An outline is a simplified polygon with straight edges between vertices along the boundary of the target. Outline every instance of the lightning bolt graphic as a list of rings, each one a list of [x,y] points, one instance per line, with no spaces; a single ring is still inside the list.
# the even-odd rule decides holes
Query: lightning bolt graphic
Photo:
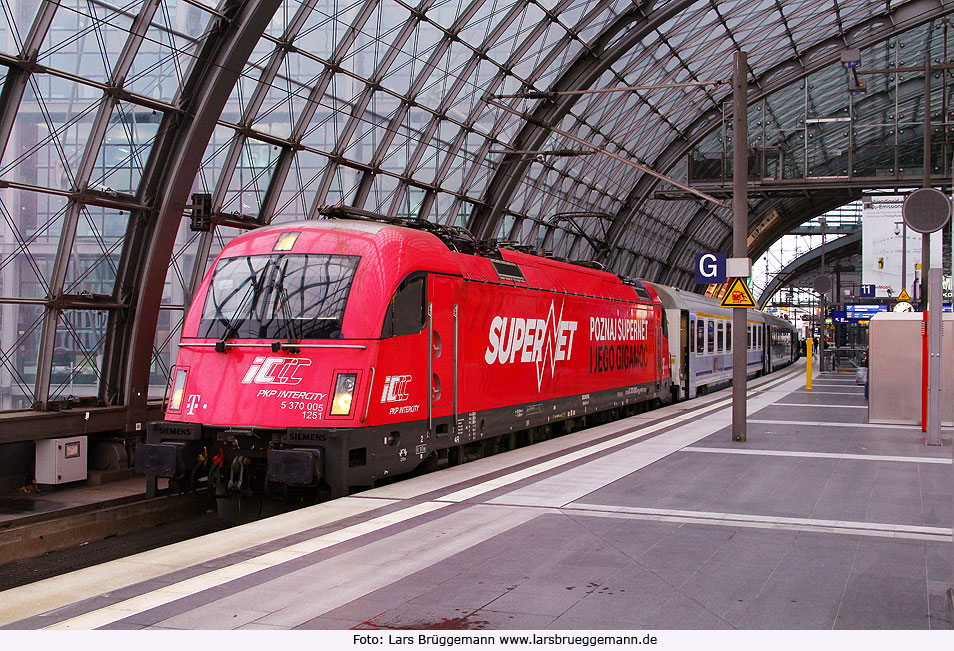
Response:
[[[538,385],[538,393],[541,389],[543,376],[548,360],[551,373],[551,379],[555,374],[555,352],[565,302],[561,304],[561,308],[559,318],[555,318],[555,311],[553,302],[551,302],[545,325],[546,338],[542,357],[536,361],[536,366]]]

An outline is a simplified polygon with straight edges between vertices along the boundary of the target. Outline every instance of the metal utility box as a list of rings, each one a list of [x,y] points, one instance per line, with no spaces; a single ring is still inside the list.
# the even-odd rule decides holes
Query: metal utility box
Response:
[[[869,325],[869,391],[868,414],[870,423],[910,424],[920,425],[922,404],[922,331],[923,313],[897,313],[881,312],[871,318]],[[954,314],[946,313],[943,319],[941,358],[941,422],[945,427],[954,424],[954,335]]]
[[[75,437],[40,440],[36,441],[35,480],[37,484],[52,485],[87,480],[87,436],[77,436]]]

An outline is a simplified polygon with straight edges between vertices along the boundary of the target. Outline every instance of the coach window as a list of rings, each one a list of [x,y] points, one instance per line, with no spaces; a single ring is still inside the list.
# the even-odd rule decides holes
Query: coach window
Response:
[[[382,338],[402,335],[419,333],[426,323],[425,294],[425,279],[422,275],[405,279],[399,286],[392,297],[386,314],[382,331]]]
[[[716,352],[721,353],[723,350],[723,341],[724,337],[723,324],[721,321],[717,323],[716,349]]]
[[[714,321],[710,319],[707,319],[707,352],[710,354],[714,353],[715,339],[715,328]]]
[[[705,319],[698,319],[696,323],[696,351],[697,355],[703,355],[705,352]]]
[[[732,326],[731,322],[726,324],[725,344],[725,348],[727,352],[732,351]]]

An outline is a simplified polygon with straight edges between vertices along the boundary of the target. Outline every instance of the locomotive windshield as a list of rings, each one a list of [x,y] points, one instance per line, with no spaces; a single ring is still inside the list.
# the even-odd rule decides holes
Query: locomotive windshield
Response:
[[[341,338],[341,325],[348,296],[359,258],[355,256],[312,254],[279,254],[246,256],[220,259],[217,263],[203,309],[198,336],[211,338],[312,339]]]

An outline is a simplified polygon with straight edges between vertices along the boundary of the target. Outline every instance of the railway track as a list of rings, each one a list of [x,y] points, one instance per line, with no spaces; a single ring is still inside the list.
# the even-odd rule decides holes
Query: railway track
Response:
[[[0,591],[68,572],[226,528],[232,524],[215,517],[213,500],[205,496],[186,494],[147,499],[140,496],[132,496],[46,513],[26,516],[0,524]]]

